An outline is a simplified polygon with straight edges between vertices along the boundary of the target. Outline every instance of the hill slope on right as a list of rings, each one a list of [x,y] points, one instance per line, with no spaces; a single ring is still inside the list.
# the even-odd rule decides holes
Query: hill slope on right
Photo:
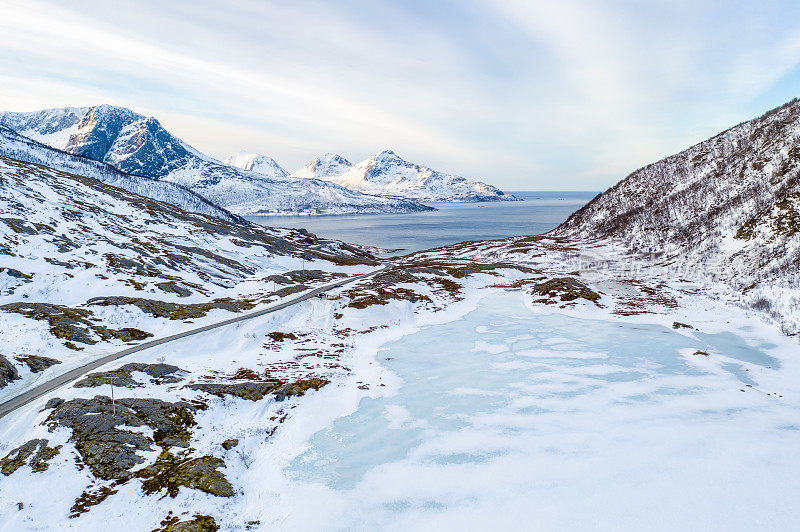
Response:
[[[725,281],[764,308],[779,300],[779,291],[798,287],[800,264],[800,101],[795,99],[757,118],[733,127],[684,151],[637,170],[578,211],[552,232],[552,236],[591,240],[610,240],[619,244],[634,257],[647,260],[648,264],[667,268],[683,277]]]

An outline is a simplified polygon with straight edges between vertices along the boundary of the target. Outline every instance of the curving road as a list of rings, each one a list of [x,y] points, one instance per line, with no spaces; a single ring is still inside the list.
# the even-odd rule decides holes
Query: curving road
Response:
[[[52,391],[66,384],[103,365],[128,355],[163,344],[220,327],[274,312],[288,307],[317,296],[332,289],[342,286],[373,275],[389,267],[384,267],[367,273],[343,279],[311,290],[294,298],[264,309],[237,316],[229,319],[189,330],[165,337],[145,342],[129,348],[99,358],[57,376],[0,404],[0,418]]]

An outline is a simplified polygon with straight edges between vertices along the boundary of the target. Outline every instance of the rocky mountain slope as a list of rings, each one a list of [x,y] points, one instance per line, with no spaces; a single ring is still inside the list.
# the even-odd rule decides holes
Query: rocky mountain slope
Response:
[[[308,179],[329,179],[338,177],[352,167],[352,163],[343,157],[337,154],[327,153],[315,159],[290,175],[294,177]]]
[[[444,173],[403,160],[392,151],[386,150],[367,159],[353,166],[339,176],[324,178],[353,190],[393,197],[402,197],[422,201],[465,202],[508,200],[517,200],[517,198],[485,183],[470,181],[463,177]]]
[[[428,209],[412,201],[364,195],[324,181],[291,179],[283,177],[269,177],[263,174],[228,166],[199,152],[164,129],[155,118],[142,116],[128,109],[103,105],[94,107],[53,109],[27,113],[0,113],[0,123],[23,135],[67,152],[107,163],[126,173],[178,183],[237,214],[340,214],[413,212]]]
[[[39,164],[58,170],[92,178],[107,184],[153,199],[174,205],[186,211],[205,214],[229,221],[242,221],[239,217],[214,204],[183,186],[168,182],[126,174],[112,166],[86,157],[75,155],[55,149],[23,136],[0,124],[0,155],[22,161]]]
[[[229,156],[225,159],[224,164],[235,167],[255,172],[271,177],[280,178],[285,177],[290,174],[283,168],[271,157],[248,152],[245,149],[240,151]]]
[[[735,126],[682,152],[637,170],[575,213],[553,232],[554,236],[583,239],[604,239],[618,243],[636,256],[638,265],[657,266],[673,276],[722,280],[745,292],[752,304],[784,313],[799,302],[785,295],[800,285],[800,101],[794,100],[755,119]]]

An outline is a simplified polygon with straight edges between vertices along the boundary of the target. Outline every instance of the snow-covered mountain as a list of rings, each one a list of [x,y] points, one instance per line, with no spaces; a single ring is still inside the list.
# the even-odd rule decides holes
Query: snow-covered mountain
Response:
[[[291,174],[294,177],[308,179],[328,179],[335,178],[341,175],[352,167],[352,163],[340,155],[331,153],[326,153]]]
[[[272,158],[265,155],[260,155],[242,150],[227,157],[224,162],[227,165],[243,169],[252,171],[272,177],[281,178],[290,174],[283,168]]]
[[[125,108],[102,105],[93,107],[53,109],[26,113],[0,113],[0,122],[21,134],[67,152],[107,163],[126,173],[178,183],[237,214],[339,214],[412,212],[430,209],[413,201],[365,195],[321,180],[304,180],[266,175],[226,165],[199,152],[167,131],[155,118],[143,116]]]
[[[174,205],[186,211],[204,214],[229,221],[242,221],[239,217],[216,205],[185,187],[169,182],[127,174],[108,164],[55,149],[23,136],[0,124],[0,155],[22,161],[39,164],[58,170],[92,178],[107,184],[153,199]]]
[[[463,177],[444,173],[406,161],[398,156],[392,151],[386,150],[352,166],[343,159],[345,164],[336,161],[333,156],[326,156],[307,165],[293,175],[300,177],[317,177],[328,180],[353,190],[390,197],[399,197],[421,201],[444,202],[471,202],[519,199],[485,183],[470,181]],[[340,170],[345,170],[340,174],[336,175]]]
[[[800,101],[794,100],[755,119],[735,126],[682,152],[637,170],[575,213],[551,234],[571,238],[605,239],[617,242],[649,263],[663,266],[683,278],[714,278],[731,283],[743,291],[750,302],[762,306],[789,305],[779,293],[800,286]]]

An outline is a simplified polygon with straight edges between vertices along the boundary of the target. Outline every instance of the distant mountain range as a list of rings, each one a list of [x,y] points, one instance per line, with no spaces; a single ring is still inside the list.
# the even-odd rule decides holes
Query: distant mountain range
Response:
[[[259,171],[247,170],[227,165],[201,153],[164,129],[157,119],[141,115],[125,108],[102,105],[93,107],[51,109],[37,112],[19,113],[8,112],[0,113],[0,123],[22,135],[62,151],[106,163],[127,174],[177,183],[234,213],[242,215],[277,214],[336,214],[417,212],[431,209],[414,201],[363,194],[323,180],[289,178],[277,164],[270,164],[264,157],[245,161],[241,155],[235,161]]]
[[[428,167],[419,165],[406,161],[390,150],[386,150],[354,165],[340,155],[328,153],[318,158],[291,174],[293,178],[320,179],[341,185],[349,189],[374,195],[428,202],[453,202],[516,201],[520,199],[485,183],[470,181],[463,177],[436,171]],[[259,158],[272,159],[263,155],[251,154],[243,156],[241,152],[228,158],[229,164],[248,169],[248,162]]]

